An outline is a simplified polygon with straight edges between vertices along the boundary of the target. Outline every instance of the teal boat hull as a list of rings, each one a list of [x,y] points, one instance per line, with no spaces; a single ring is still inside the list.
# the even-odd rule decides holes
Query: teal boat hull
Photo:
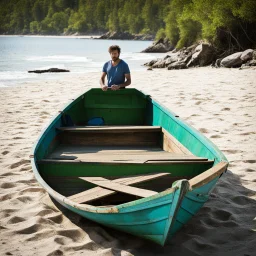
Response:
[[[66,208],[86,218],[106,226],[132,234],[152,241],[161,245],[168,243],[177,231],[194,216],[208,199],[210,193],[221,176],[227,170],[228,162],[222,152],[209,140],[188,124],[180,119],[178,116],[162,106],[148,95],[134,89],[127,89],[115,92],[103,92],[99,89],[91,89],[80,96],[69,104],[56,116],[51,121],[48,127],[42,132],[31,153],[31,162],[34,174],[38,181],[54,199]],[[128,124],[160,126],[174,136],[178,141],[192,152],[195,156],[207,158],[214,161],[213,167],[190,180],[182,179],[170,185],[169,189],[152,196],[121,204],[109,207],[99,207],[91,205],[75,203],[66,196],[61,194],[48,184],[40,167],[36,161],[44,158],[54,146],[54,141],[58,133],[55,128],[63,126],[63,113],[69,114],[77,122],[83,121],[81,116],[77,115],[84,108],[90,109],[84,115],[88,119],[90,115],[94,116],[100,113],[102,116],[106,116],[110,124],[121,125]],[[117,106],[104,104],[99,110],[91,108],[90,102],[93,98],[93,94],[97,96],[96,104],[102,104],[101,98],[109,97],[112,103],[117,98],[124,97],[125,101],[117,104],[129,104],[121,109],[128,110],[126,118]],[[129,111],[134,111],[135,115],[128,114]],[[113,114],[117,116],[117,120],[113,119]],[[106,113],[112,112],[111,115]]]

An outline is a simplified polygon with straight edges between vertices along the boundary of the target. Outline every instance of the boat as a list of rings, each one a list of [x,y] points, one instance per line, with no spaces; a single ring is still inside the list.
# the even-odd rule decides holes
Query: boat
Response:
[[[73,99],[55,116],[41,134],[35,144],[30,157],[34,174],[37,180],[50,196],[66,208],[84,217],[101,224],[154,242],[163,246],[169,243],[171,239],[200,209],[208,199],[211,192],[218,180],[227,170],[228,162],[223,153],[207,138],[175,114],[160,104],[150,96],[134,88],[128,88],[116,91],[103,91],[94,87]]]

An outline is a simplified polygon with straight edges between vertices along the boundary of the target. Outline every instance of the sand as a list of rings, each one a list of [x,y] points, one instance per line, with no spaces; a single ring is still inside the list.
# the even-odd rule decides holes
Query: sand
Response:
[[[152,96],[200,131],[217,145],[224,153],[230,162],[229,170],[217,184],[208,201],[200,211],[173,239],[171,244],[163,247],[127,234],[103,227],[68,211],[53,202],[45,191],[37,182],[33,174],[29,159],[31,148],[41,131],[55,114],[71,99],[88,89],[94,87],[98,87],[100,73],[89,73],[64,80],[41,81],[37,84],[33,83],[25,83],[18,87],[0,88],[1,113],[0,142],[0,255],[162,255],[234,255],[249,256],[256,255],[256,100],[256,69],[250,69],[246,70],[201,68],[178,71],[157,70],[132,73],[132,86],[140,89]]]

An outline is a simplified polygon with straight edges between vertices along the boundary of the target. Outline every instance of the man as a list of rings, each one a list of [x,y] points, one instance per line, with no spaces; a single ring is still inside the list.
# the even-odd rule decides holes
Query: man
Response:
[[[121,59],[119,58],[121,50],[119,46],[117,45],[114,45],[110,46],[108,51],[109,51],[111,58],[112,59],[104,64],[101,77],[100,82],[102,90],[105,91],[109,88],[111,88],[111,90],[118,90],[127,86],[131,84],[131,77],[129,67],[127,63]],[[107,74],[107,79],[108,81],[106,86],[105,82],[105,78]]]

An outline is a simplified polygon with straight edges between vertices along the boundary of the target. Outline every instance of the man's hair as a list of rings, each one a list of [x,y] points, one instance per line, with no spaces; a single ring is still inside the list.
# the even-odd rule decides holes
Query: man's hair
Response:
[[[113,45],[111,46],[110,46],[108,50],[110,54],[113,50],[114,51],[117,50],[120,55],[121,49],[118,45]]]

